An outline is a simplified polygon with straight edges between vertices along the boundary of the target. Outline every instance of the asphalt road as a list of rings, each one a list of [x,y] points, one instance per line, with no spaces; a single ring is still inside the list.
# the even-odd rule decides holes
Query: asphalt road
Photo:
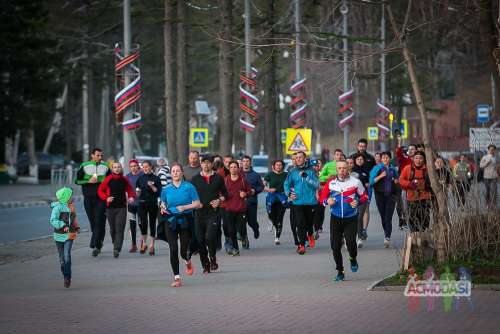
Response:
[[[49,222],[51,210],[48,206],[46,207],[38,207],[22,208],[4,209],[0,210],[0,243],[12,242],[16,241],[34,239],[52,235],[53,229]],[[83,207],[83,202],[77,202],[75,204],[77,211],[79,224],[83,230],[88,230],[90,226]]]

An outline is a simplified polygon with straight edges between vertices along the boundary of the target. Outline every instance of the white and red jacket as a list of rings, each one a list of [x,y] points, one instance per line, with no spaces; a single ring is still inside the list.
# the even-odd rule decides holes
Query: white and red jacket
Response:
[[[342,180],[336,177],[333,177],[328,180],[321,192],[319,200],[324,206],[328,206],[327,202],[328,198],[335,198],[335,204],[330,207],[331,215],[340,218],[349,218],[357,215],[358,211],[357,207],[353,208],[351,204],[355,199],[358,203],[358,206],[366,202],[368,198],[367,192],[361,182],[356,178],[348,176],[346,179]]]

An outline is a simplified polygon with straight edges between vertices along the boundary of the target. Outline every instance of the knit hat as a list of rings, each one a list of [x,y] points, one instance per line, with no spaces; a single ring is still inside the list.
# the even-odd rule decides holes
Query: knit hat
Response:
[[[71,198],[73,192],[71,188],[65,187],[62,188],[56,191],[56,197],[59,202],[63,204],[67,204]]]

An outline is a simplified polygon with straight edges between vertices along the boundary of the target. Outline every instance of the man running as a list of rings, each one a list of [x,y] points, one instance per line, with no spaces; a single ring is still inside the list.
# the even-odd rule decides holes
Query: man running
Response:
[[[357,147],[357,152],[350,156],[354,158],[355,155],[362,155],[364,159],[367,168],[371,170],[376,164],[375,159],[372,155],[367,152],[368,141],[364,138],[362,138],[358,140]]]
[[[106,164],[102,161],[103,155],[101,148],[94,148],[91,153],[91,160],[81,164],[76,176],[75,184],[82,186],[82,193],[84,197],[84,206],[90,225],[92,233],[90,243],[90,247],[92,250],[92,256],[97,257],[102,249],[105,233],[106,215],[105,217],[106,202],[100,199],[98,195],[98,188],[106,176],[110,174],[110,170]]]
[[[195,212],[196,237],[199,245],[199,251],[201,263],[205,273],[209,273],[218,269],[216,256],[217,244],[217,234],[220,223],[220,212],[219,208],[221,203],[227,196],[227,191],[222,177],[212,170],[213,159],[210,155],[206,155],[201,158],[201,172],[192,178],[191,182],[195,187],[200,198],[202,208]]]
[[[257,214],[258,200],[257,195],[264,190],[264,186],[261,177],[258,173],[253,170],[252,165],[252,159],[248,156],[242,156],[242,172],[246,180],[250,186],[253,190],[252,194],[246,198],[247,210],[247,214],[248,224],[252,229],[254,234],[254,238],[258,239],[260,234],[259,231],[259,224],[257,220]],[[243,248],[248,249],[249,245],[248,236],[242,237]]]
[[[128,204],[128,219],[130,227],[132,243],[131,247],[129,251],[131,253],[137,252],[136,235],[137,230],[138,212],[138,200],[136,196],[133,202]],[[136,186],[137,180],[143,173],[140,169],[139,165],[138,160],[133,159],[129,161],[129,166],[130,172],[126,176],[132,188],[136,192]]]
[[[308,240],[310,249],[315,247],[315,240],[312,234],[308,235],[307,231],[312,231],[312,227],[314,216],[314,208],[317,202],[316,192],[319,186],[319,180],[314,170],[305,164],[306,156],[305,152],[298,152],[296,158],[297,167],[290,171],[284,184],[284,189],[289,198],[292,202],[291,210],[297,223],[299,244],[296,252],[301,255],[305,254],[305,241]]]
[[[319,174],[319,181],[324,185],[332,176],[336,176],[336,164],[338,161],[342,161],[344,159],[344,155],[342,150],[340,149],[335,149],[334,154],[334,160],[330,161],[324,165]]]
[[[188,157],[188,165],[184,166],[183,169],[184,173],[184,177],[186,181],[191,181],[191,180],[194,176],[199,174],[201,170],[199,159],[199,152],[197,151],[190,151]]]
[[[330,179],[322,190],[319,201],[325,205],[329,205],[331,214],[330,227],[330,241],[334,259],[338,273],[334,281],[343,281],[345,277],[342,255],[341,251],[343,238],[345,238],[349,256],[352,272],[357,272],[358,268],[357,255],[357,247],[356,242],[358,205],[362,204],[367,201],[367,193],[361,182],[357,179],[349,176],[347,162],[341,161],[337,163],[337,177]]]

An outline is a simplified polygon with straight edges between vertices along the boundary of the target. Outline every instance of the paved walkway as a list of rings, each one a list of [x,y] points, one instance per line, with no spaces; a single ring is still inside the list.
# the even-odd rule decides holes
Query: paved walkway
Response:
[[[263,211],[259,213],[263,236],[257,241],[251,239],[251,249],[243,252],[240,257],[219,256],[220,272],[204,275],[200,271],[199,257],[195,257],[195,275],[190,277],[183,276],[184,287],[177,289],[168,287],[172,278],[166,243],[160,241],[157,256],[123,253],[119,259],[112,258],[110,242],[106,242],[103,254],[96,258],[90,257],[88,248],[84,247],[88,240],[88,235],[82,235],[73,254],[73,284],[71,289],[63,289],[55,248],[50,249],[51,240],[47,240],[43,247],[33,247],[34,252],[50,252],[50,254],[23,262],[18,261],[0,266],[0,333],[238,333],[488,333],[500,333],[500,294],[486,291],[473,291],[475,309],[471,311],[464,307],[458,311],[444,313],[439,303],[434,311],[427,311],[423,306],[419,312],[410,314],[407,308],[407,300],[401,292],[370,292],[366,289],[371,283],[396,271],[399,263],[398,248],[383,249],[380,222],[372,204],[372,221],[366,246],[359,253],[360,271],[354,274],[346,269],[347,281],[333,284],[333,262],[329,246],[328,223],[316,249],[310,250],[303,257],[295,254],[288,222],[288,215],[282,246],[276,247],[272,244],[273,235],[267,231]],[[396,247],[400,246],[403,237],[401,232],[395,230]]]

